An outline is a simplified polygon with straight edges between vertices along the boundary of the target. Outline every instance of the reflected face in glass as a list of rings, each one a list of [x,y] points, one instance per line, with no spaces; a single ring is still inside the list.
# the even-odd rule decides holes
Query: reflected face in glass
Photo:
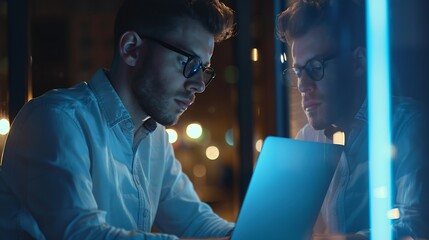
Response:
[[[330,125],[335,123],[339,119],[344,108],[343,104],[347,99],[341,88],[342,82],[348,77],[339,75],[339,59],[335,56],[338,51],[337,45],[327,28],[323,25],[312,28],[303,36],[293,39],[291,49],[293,60],[293,65],[296,69],[303,69],[298,75],[298,89],[301,94],[301,104],[310,125],[317,130],[324,129]],[[315,77],[310,72],[321,72],[323,66],[323,76],[315,81]],[[316,65],[315,69],[308,69],[309,64],[314,62],[321,63]],[[306,70],[302,68],[306,67]]]
[[[159,123],[163,125],[168,126],[175,124],[178,120],[181,114],[194,102],[196,93],[202,93],[205,89],[205,77],[204,69],[209,67],[214,47],[214,39],[213,35],[204,29],[198,22],[188,19],[182,19],[177,23],[177,27],[172,31],[162,36],[156,36],[156,39],[173,46],[181,51],[174,51],[166,47],[158,41],[142,37],[143,44],[142,51],[143,56],[141,61],[136,69],[136,76],[132,81],[132,88],[133,94],[143,111]],[[203,67],[199,68],[197,72],[191,76],[184,76],[184,68],[189,62],[189,54],[199,58]]]

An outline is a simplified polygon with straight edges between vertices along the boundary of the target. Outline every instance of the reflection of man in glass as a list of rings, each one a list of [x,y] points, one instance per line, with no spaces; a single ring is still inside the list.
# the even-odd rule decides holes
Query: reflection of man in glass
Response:
[[[299,0],[278,16],[278,34],[281,39],[289,44],[293,61],[291,66],[283,73],[289,83],[296,86],[301,95],[302,107],[309,122],[299,131],[297,138],[311,141],[332,142],[333,133],[339,131],[344,132],[346,137],[345,143],[346,147],[328,192],[315,228],[315,235],[322,236],[347,235],[349,239],[360,238],[367,239],[370,235],[369,220],[368,171],[368,135],[366,91],[365,7],[357,1],[335,1]],[[392,141],[396,150],[393,159],[394,212],[398,215],[392,222],[396,239],[408,236],[429,238],[429,203],[425,195],[428,190],[423,179],[423,167],[427,168],[427,164],[423,164],[423,143],[417,141],[422,123],[421,105],[410,99],[392,98]],[[332,20],[338,12],[338,5],[343,6],[342,23],[351,30],[345,35]]]
[[[164,126],[175,124],[179,118],[195,100],[196,94],[203,92],[215,75],[210,63],[215,43],[229,38],[233,31],[233,11],[218,0],[125,0],[115,20],[115,55],[110,69],[100,69],[88,83],[82,83],[72,88],[53,91],[31,101],[22,109],[16,118],[6,143],[2,168],[0,172],[0,239],[123,239],[176,240],[180,237],[224,237],[232,231],[233,225],[217,216],[208,205],[200,201],[190,181],[182,171],[180,163],[176,160]],[[153,225],[164,233],[151,233]]]

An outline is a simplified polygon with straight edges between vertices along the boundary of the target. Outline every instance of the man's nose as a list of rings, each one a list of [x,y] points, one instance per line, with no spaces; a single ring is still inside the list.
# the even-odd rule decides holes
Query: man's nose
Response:
[[[302,71],[300,76],[297,81],[298,90],[302,93],[305,93],[310,92],[315,90],[316,84],[314,80],[312,78],[306,71]]]
[[[190,91],[188,92],[201,93],[205,91],[205,85],[203,76],[203,72],[200,70],[194,75],[190,78],[186,79],[185,86],[186,90]]]

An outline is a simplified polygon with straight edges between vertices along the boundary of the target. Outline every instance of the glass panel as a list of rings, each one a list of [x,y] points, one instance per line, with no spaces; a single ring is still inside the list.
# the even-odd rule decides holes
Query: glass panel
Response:
[[[8,38],[7,15],[7,1],[1,0],[0,3],[0,154],[3,150],[4,144],[9,128],[10,122],[9,124],[8,110],[9,106],[8,79],[8,53],[7,42]]]
[[[333,47],[339,51],[338,59],[325,63],[325,77],[318,83],[313,82],[303,76],[301,93],[295,89],[290,88],[290,132],[293,137],[307,122],[311,125],[301,136],[304,140],[335,142],[336,139],[346,145],[343,157],[332,182],[316,226],[316,232],[329,235],[343,234],[367,234],[370,228],[370,195],[377,199],[384,199],[387,203],[392,192],[391,206],[385,205],[372,210],[382,210],[382,213],[373,211],[380,221],[393,226],[394,232],[390,226],[372,228],[380,231],[377,236],[374,231],[372,236],[378,239],[389,239],[392,233],[396,239],[406,236],[417,238],[428,238],[429,233],[425,227],[429,224],[427,214],[429,199],[427,192],[429,191],[427,175],[422,173],[428,171],[427,155],[428,143],[427,111],[429,102],[427,74],[429,49],[428,43],[429,35],[427,29],[429,2],[419,0],[405,1],[389,1],[387,24],[379,19],[369,25],[380,29],[388,27],[387,39],[390,43],[390,47],[385,43],[373,49],[367,41],[362,45],[363,51],[357,51],[353,41],[357,41],[358,28],[351,28],[347,20],[358,8],[344,8],[347,2],[364,4],[383,1],[357,1],[320,1],[334,3],[330,18],[335,20],[329,24],[337,34],[327,43],[339,40]],[[327,44],[316,34],[306,43],[312,43],[301,49],[296,45],[293,54],[296,59],[291,58],[292,48],[287,48],[288,66],[295,64],[302,67],[314,54],[324,54]],[[340,111],[333,109],[327,114],[329,123],[322,127],[317,127],[312,121],[318,121],[319,114],[311,104],[312,99],[317,106],[318,102],[326,105],[331,100],[331,106],[343,105],[348,106]],[[371,100],[365,83],[362,100],[358,100],[359,106],[353,108],[351,98],[362,89],[355,85],[357,79],[350,72],[357,74],[364,73],[362,82],[376,85]],[[374,171],[373,179],[384,175],[385,183],[369,187],[369,170]],[[371,71],[376,71],[390,64],[390,71],[374,78],[367,78]],[[378,51],[384,48],[387,59],[380,59],[371,55],[371,51]],[[302,35],[292,39],[298,42],[310,35],[309,31],[301,31]],[[377,146],[374,142],[382,134],[386,144],[382,147]],[[383,121],[375,128],[368,121],[372,118]],[[373,103],[383,104],[378,111],[371,111]],[[299,27],[306,26],[303,16],[300,16]],[[307,107],[305,115],[301,105],[301,97]],[[351,124],[345,124],[343,116],[349,116]],[[354,65],[345,64],[350,55]],[[336,90],[330,93],[322,92],[329,87]],[[378,10],[374,16],[383,17],[382,11]],[[390,82],[386,85],[381,85],[390,75]],[[316,17],[317,7],[310,11]],[[368,134],[368,128],[374,131],[375,135]],[[392,191],[389,190],[388,181],[391,180]],[[368,155],[371,151],[382,155]],[[329,76],[340,76],[339,81]],[[306,91],[305,87],[311,87],[313,91]],[[375,40],[380,40],[382,36],[377,36]],[[373,165],[384,161],[380,166]],[[289,5],[296,1],[287,1]],[[300,1],[310,3],[316,1]],[[284,57],[283,53],[275,53]],[[365,64],[360,63],[365,58]],[[321,130],[314,131],[313,127]]]

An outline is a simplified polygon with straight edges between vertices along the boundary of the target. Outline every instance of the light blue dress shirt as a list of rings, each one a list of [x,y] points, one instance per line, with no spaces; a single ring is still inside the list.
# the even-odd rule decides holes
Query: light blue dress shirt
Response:
[[[0,175],[0,239],[24,239],[30,236],[37,239],[134,239],[158,240],[163,239],[173,240],[182,237],[219,237],[227,235],[234,226],[217,216],[208,205],[200,201],[188,177],[182,172],[180,163],[176,159],[164,127],[160,125],[152,132],[147,131],[144,127],[140,127],[139,138],[134,138],[134,125],[130,116],[106,76],[104,70],[99,70],[89,83],[82,83],[70,89],[55,90],[31,101],[21,110],[14,122],[6,143]],[[168,234],[150,234],[153,225],[157,226],[161,231]]]

